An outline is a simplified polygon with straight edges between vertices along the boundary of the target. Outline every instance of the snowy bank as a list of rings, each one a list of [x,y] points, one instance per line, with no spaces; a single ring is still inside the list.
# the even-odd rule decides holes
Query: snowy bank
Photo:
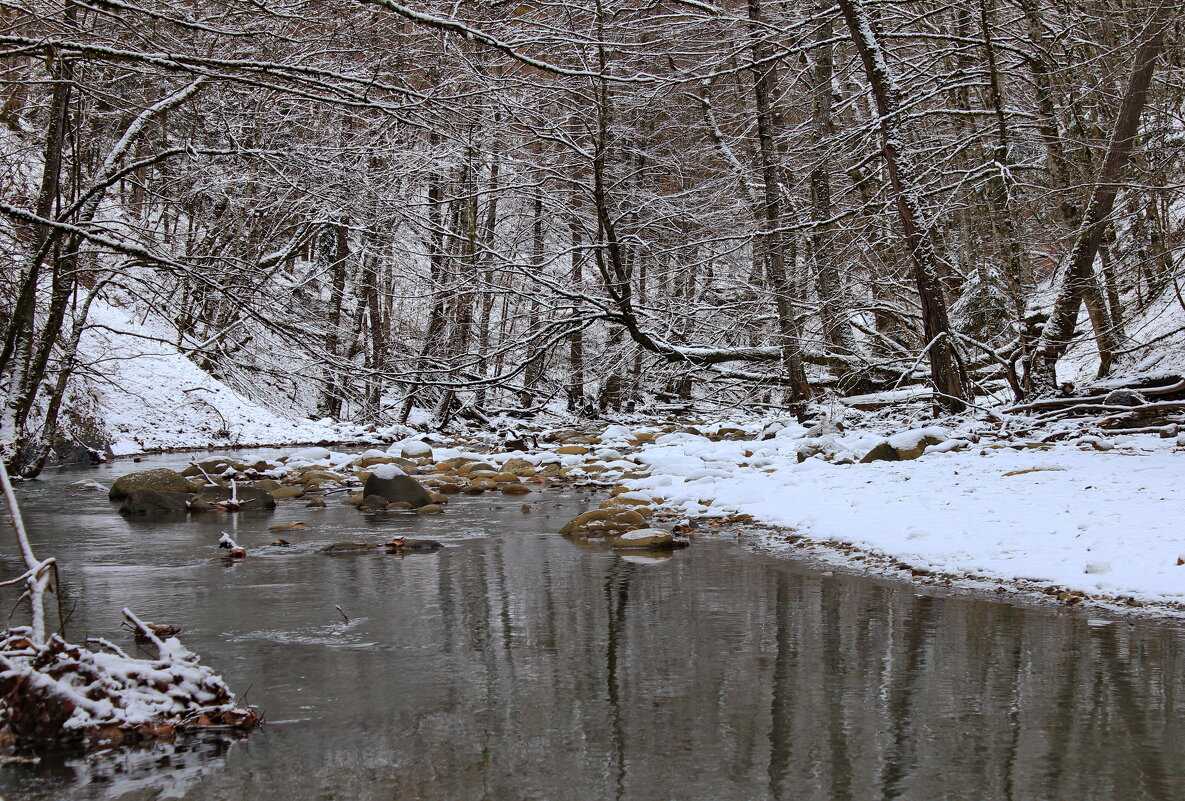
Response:
[[[207,374],[171,344],[177,333],[151,317],[140,319],[127,310],[96,301],[91,311],[91,323],[80,344],[84,362],[93,365],[83,377],[83,391],[88,397],[91,413],[99,422],[115,456],[164,449],[262,445],[299,442],[333,441],[343,439],[343,431],[326,423],[286,417],[251,400]]]
[[[1185,538],[1185,456],[1172,440],[1132,436],[1121,439],[1119,448],[1101,453],[1087,441],[1038,448],[972,445],[956,452],[939,446],[913,461],[842,464],[815,458],[799,461],[804,439],[780,436],[767,442],[712,442],[700,436],[678,433],[643,448],[638,458],[652,469],[649,477],[622,482],[637,496],[662,499],[662,504],[688,515],[748,514],[761,523],[793,529],[803,536],[885,555],[918,570],[992,580],[1057,584],[1096,595],[1175,603],[1185,603]],[[877,440],[866,435],[832,444],[858,452]],[[768,542],[786,544],[785,535],[771,532]]]

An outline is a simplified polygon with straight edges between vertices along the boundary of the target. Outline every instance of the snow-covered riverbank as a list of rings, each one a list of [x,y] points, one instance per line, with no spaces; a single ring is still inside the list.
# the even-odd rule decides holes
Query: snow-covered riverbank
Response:
[[[765,442],[715,441],[689,434],[671,434],[643,448],[637,458],[650,467],[651,476],[624,482],[639,496],[662,499],[663,504],[689,515],[749,514],[756,523],[783,528],[764,538],[769,545],[790,548],[784,528],[813,540],[883,555],[890,564],[970,579],[1036,585],[1054,584],[1099,597],[1179,604],[1185,600],[1185,529],[1185,453],[1173,441],[1147,436],[1124,436],[1113,450],[1097,451],[1090,441],[1036,447],[978,446],[943,452],[941,445],[915,460],[844,464],[813,458],[797,461],[804,442],[799,436],[781,436]],[[839,438],[854,453],[867,452],[879,439],[873,435]]]

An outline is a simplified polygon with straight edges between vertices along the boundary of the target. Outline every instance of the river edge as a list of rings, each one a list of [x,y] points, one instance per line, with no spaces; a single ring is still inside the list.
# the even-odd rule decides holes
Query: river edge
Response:
[[[701,526],[700,536],[731,536],[741,545],[778,558],[784,558],[825,573],[833,571],[957,595],[1048,610],[1057,610],[1087,615],[1098,614],[1117,619],[1161,620],[1172,624],[1185,619],[1185,602],[1140,598],[1127,594],[1106,594],[1091,591],[1065,583],[910,567],[901,555],[812,534],[809,528],[797,528],[755,520],[732,524],[732,516],[691,518]],[[107,464],[118,462],[137,463],[145,457],[237,451],[280,450],[312,446],[350,448],[374,447],[376,443],[351,440],[328,441],[319,440],[265,444],[167,448],[110,457]],[[660,521],[668,526],[688,516],[676,509],[661,508]],[[597,492],[588,508],[609,497],[613,482],[595,482]],[[759,444],[741,439],[734,444]],[[1058,593],[1067,596],[1058,601]],[[643,446],[633,456],[646,450]]]

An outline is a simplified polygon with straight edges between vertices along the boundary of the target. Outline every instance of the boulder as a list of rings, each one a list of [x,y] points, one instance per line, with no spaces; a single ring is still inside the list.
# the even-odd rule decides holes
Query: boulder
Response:
[[[501,490],[503,494],[511,495],[524,494],[531,492],[529,488],[520,483],[503,485]]]
[[[616,537],[610,542],[611,547],[618,549],[641,548],[668,548],[674,546],[674,538],[672,534],[661,529],[653,528],[645,528],[627,532]]]
[[[156,490],[164,492],[185,493],[192,493],[201,489],[202,485],[191,481],[176,471],[162,468],[131,473],[117,478],[108,492],[110,500],[121,500],[128,497],[136,490]]]
[[[582,445],[566,445],[556,449],[555,453],[563,455],[584,455],[588,453],[589,449]]]
[[[1113,390],[1106,395],[1103,402],[1107,405],[1111,405],[1128,406],[1133,407],[1147,404],[1147,399],[1139,392],[1131,389],[1121,388]]]
[[[235,495],[243,509],[274,509],[276,505],[274,494],[262,488],[251,486],[237,486]],[[212,506],[220,502],[229,500],[231,496],[231,489],[222,487],[210,487],[202,489],[195,497],[194,501]]]
[[[414,479],[405,475],[396,475],[389,478],[383,478],[375,473],[367,478],[363,490],[364,496],[376,495],[385,498],[387,504],[403,500],[415,507],[420,507],[431,503],[432,499],[427,489]]]
[[[878,444],[872,449],[861,459],[861,463],[870,463],[876,461],[900,461],[900,456],[895,448],[893,448],[887,441]],[[806,457],[800,455],[799,462],[804,461]]]
[[[404,459],[422,458],[424,457],[431,458],[432,454],[432,447],[427,443],[416,440],[401,442],[400,449],[400,454]]]
[[[304,493],[303,487],[282,486],[270,491],[271,496],[275,499],[285,499],[301,497]]]
[[[421,515],[438,514],[442,513],[444,510],[442,505],[431,503],[420,506],[417,510],[417,513]]]
[[[867,453],[860,461],[866,463],[877,461],[897,461],[918,459],[927,448],[943,442],[948,436],[942,429],[932,428],[925,429],[916,429],[899,433],[880,443]]]
[[[191,493],[149,489],[134,489],[124,499],[118,511],[122,514],[127,515],[173,513],[184,513],[189,511],[189,502],[194,497]]]
[[[279,482],[273,479],[262,479],[251,484],[251,486],[270,492],[279,488],[282,486]]]
[[[634,510],[612,509],[596,509],[584,513],[572,519],[559,530],[561,534],[579,533],[593,536],[644,527],[646,522],[644,517]]]

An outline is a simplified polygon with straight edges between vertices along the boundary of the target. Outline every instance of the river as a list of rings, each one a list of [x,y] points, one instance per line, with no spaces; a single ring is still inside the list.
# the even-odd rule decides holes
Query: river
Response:
[[[704,535],[663,561],[579,547],[552,532],[596,501],[580,489],[542,490],[521,498],[455,496],[443,516],[366,516],[331,499],[325,511],[288,500],[275,512],[197,518],[195,522],[126,520],[102,494],[67,487],[83,477],[109,483],[125,471],[186,464],[185,456],[163,455],[132,463],[57,471],[19,488],[36,553],[61,560],[71,639],[100,634],[131,648],[130,636],[119,631],[121,608],[185,628],[181,639],[267,715],[268,724],[243,740],[207,735],[153,748],[0,765],[0,794],[6,799],[212,799],[272,801],[315,799],[722,801],[728,799],[1185,799],[1185,629],[1169,622],[1093,619],[1086,610],[1036,608],[831,572]],[[398,535],[436,538],[449,546],[432,554],[317,554],[327,542]],[[295,519],[310,524],[286,549],[261,547],[275,536],[266,527]],[[251,551],[244,563],[227,565],[215,546],[222,528]],[[6,538],[0,552],[3,577],[20,574],[16,550]]]

